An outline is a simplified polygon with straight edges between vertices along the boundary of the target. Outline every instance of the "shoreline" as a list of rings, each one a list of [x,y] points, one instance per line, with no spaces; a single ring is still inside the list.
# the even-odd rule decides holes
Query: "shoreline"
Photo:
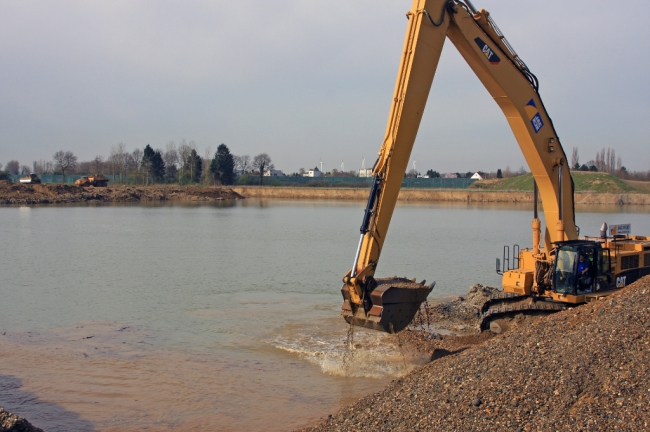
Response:
[[[421,202],[457,202],[480,203],[533,203],[533,193],[516,191],[493,191],[466,189],[403,189],[399,192],[398,201]],[[368,188],[324,188],[290,187],[248,186],[232,186],[233,191],[247,198],[290,199],[313,199],[367,201],[368,196]],[[575,204],[603,204],[626,205],[650,205],[650,194],[628,193],[613,193],[575,192]]]
[[[248,198],[273,199],[355,201],[366,202],[368,195],[368,188],[283,187],[273,186],[198,186],[158,185],[144,186],[116,185],[98,188],[56,184],[45,184],[27,185],[0,181],[0,205],[26,205],[107,202],[113,203],[177,201],[182,202],[208,202],[226,200],[236,200]],[[420,189],[404,188],[399,191],[398,201],[407,202],[488,203],[533,203],[533,192],[471,189]],[[650,194],[636,193],[615,193],[575,192],[575,205],[588,204],[650,206]]]

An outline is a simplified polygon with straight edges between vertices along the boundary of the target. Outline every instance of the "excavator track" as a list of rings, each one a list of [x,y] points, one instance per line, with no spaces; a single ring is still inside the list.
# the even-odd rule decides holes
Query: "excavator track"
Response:
[[[513,295],[506,293],[501,293],[483,304],[478,326],[481,332],[482,331],[490,328],[490,322],[497,318],[505,316],[513,313],[532,312],[543,312],[552,313],[568,309],[567,304],[553,302],[535,298],[535,297],[519,295]]]

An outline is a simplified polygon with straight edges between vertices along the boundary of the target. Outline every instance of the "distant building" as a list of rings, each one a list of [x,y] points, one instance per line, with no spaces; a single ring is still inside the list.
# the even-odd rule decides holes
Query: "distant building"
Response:
[[[458,178],[458,174],[456,173],[446,173],[441,177],[446,178]]]
[[[484,178],[479,172],[475,172],[470,178],[472,179],[479,180],[483,180]]]
[[[360,169],[359,172],[358,176],[361,177],[372,177],[372,169]]]
[[[303,176],[308,177],[321,177],[324,175],[321,171],[316,168],[306,171],[303,175]]]
[[[274,177],[285,176],[285,174],[280,170],[276,170],[272,169],[264,172],[264,176],[269,177]]]

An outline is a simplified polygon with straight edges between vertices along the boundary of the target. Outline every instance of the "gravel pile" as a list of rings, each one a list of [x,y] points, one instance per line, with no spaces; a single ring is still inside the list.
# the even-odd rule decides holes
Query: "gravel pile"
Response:
[[[480,316],[480,310],[484,303],[499,292],[499,289],[478,284],[474,284],[469,290],[467,296],[459,296],[452,300],[433,303],[426,308],[429,316],[427,321],[426,317],[422,318],[416,316],[413,322],[417,325],[421,325],[425,322],[434,324],[438,328],[450,331],[454,333],[469,334],[473,334],[477,332],[477,328]]]
[[[43,430],[32,425],[25,419],[18,416],[7,411],[0,407],[0,432],[43,432]]]
[[[534,431],[539,430],[650,430],[650,379],[648,374],[650,338],[650,276],[605,299],[548,316],[526,318],[507,333],[488,337],[478,343],[440,357],[405,377],[394,381],[383,391],[366,397],[342,410],[327,421],[309,430],[320,431],[372,430],[377,431],[454,430]]]
[[[43,184],[27,185],[0,180],[0,204],[18,204],[22,205],[43,204],[89,202],[129,202],[152,201],[213,201],[239,199],[245,198],[227,187],[167,186],[160,185],[154,186],[126,186],[122,185],[97,188],[57,184]]]

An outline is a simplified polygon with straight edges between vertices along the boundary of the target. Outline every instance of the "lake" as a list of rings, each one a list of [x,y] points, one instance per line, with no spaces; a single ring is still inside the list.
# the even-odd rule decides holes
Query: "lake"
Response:
[[[287,430],[310,425],[354,400],[382,389],[391,380],[426,362],[424,358],[399,353],[396,337],[358,329],[354,340],[361,346],[344,365],[347,324],[339,316],[341,279],[352,265],[365,203],[355,202],[248,200],[198,205],[172,204],[0,207],[0,405],[48,431],[87,430],[101,431],[198,429],[213,430]],[[499,287],[500,278],[495,272],[495,258],[502,255],[503,245],[530,247],[532,205],[398,204],[377,270],[377,276],[402,276],[438,282],[430,298],[462,295],[475,283]],[[587,206],[577,208],[576,220],[582,235],[598,235],[602,221],[611,224],[631,223],[633,234],[650,234],[650,209],[641,207]]]

